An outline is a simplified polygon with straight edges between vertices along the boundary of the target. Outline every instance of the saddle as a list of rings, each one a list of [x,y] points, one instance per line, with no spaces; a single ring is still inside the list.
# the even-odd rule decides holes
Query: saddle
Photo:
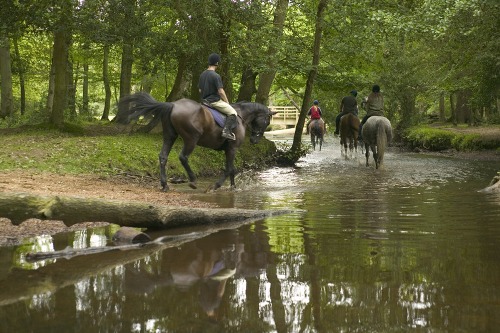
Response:
[[[212,115],[216,124],[222,128],[224,128],[227,116],[211,106],[206,103],[202,102],[201,105],[204,108],[209,111]]]

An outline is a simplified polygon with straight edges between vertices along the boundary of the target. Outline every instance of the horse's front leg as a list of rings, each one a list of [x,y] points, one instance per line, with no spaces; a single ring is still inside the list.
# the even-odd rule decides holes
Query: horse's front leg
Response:
[[[224,183],[227,177],[230,177],[231,187],[233,190],[236,186],[235,185],[235,172],[234,161],[235,157],[236,147],[232,147],[227,149],[226,150],[226,155],[225,169],[223,174],[214,186],[214,190],[220,188]]]

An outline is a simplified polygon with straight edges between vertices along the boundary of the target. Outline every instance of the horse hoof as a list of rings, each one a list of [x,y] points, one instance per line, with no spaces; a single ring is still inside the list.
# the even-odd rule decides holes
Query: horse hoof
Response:
[[[197,189],[197,186],[195,182],[189,182],[189,187],[193,189]]]
[[[161,192],[168,192],[169,191],[169,187],[168,186],[164,186],[163,188],[162,186]]]

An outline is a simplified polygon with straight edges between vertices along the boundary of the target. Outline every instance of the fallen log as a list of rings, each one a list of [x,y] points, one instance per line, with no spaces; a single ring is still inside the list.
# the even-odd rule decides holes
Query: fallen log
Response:
[[[137,242],[130,241],[120,245],[113,246],[93,247],[78,249],[67,247],[61,251],[27,253],[25,257],[27,262],[35,262],[43,260],[56,259],[62,258],[66,259],[70,259],[77,256],[101,253],[120,250],[121,251],[139,249],[148,246],[157,246],[173,244],[177,244],[203,237],[211,233],[209,232],[194,232],[184,235],[168,236],[164,236],[154,240],[155,241]],[[148,235],[142,233],[138,233],[144,235],[140,237],[150,239]],[[132,228],[125,227],[125,228],[132,229]],[[126,231],[128,232],[132,233],[132,231]]]
[[[136,228],[126,227],[121,227],[112,237],[113,242],[116,244],[126,244],[145,243],[151,241],[151,238],[146,234],[140,231]]]
[[[291,210],[257,210],[226,208],[199,208],[164,206],[156,206],[145,203],[137,203],[105,200],[99,199],[56,196],[45,197],[22,193],[0,193],[0,216],[8,218],[16,225],[29,218],[60,220],[67,226],[83,222],[107,222],[123,226],[142,228],[153,228],[162,229],[183,226],[189,226],[233,222],[285,214],[292,212]]]
[[[494,177],[493,178],[490,183],[489,186],[481,190],[478,191],[480,192],[490,193],[493,192],[499,192],[500,194],[500,172],[498,172],[498,175]]]

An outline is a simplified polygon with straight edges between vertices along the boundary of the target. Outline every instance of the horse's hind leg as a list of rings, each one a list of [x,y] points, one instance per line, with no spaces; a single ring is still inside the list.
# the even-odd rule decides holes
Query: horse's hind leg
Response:
[[[379,152],[377,153],[377,157],[376,162],[377,160],[376,168],[378,169],[382,167],[383,159],[383,154]]]
[[[189,164],[188,161],[189,156],[193,151],[195,147],[195,143],[187,142],[185,139],[183,149],[179,155],[179,159],[181,163],[186,171],[188,175],[189,180],[189,184],[188,184],[192,189],[196,189],[197,188],[196,181],[196,177]]]
[[[365,151],[366,161],[366,165],[368,168],[369,164],[370,148],[368,144],[365,144]]]
[[[177,136],[170,136],[164,135],[163,145],[161,151],[159,155],[160,171],[160,181],[162,189],[162,191],[168,191],[169,189],[167,182],[167,178],[166,167],[169,154]]]

